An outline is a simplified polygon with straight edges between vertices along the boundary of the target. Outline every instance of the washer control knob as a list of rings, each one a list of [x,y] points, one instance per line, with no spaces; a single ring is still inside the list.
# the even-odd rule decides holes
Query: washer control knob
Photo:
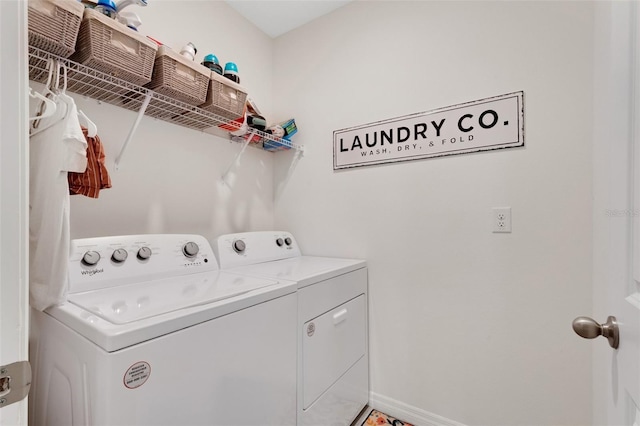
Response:
[[[144,246],[139,249],[137,253],[137,258],[140,260],[147,260],[151,257],[152,253],[151,249],[148,247]]]
[[[232,246],[235,252],[240,254],[244,252],[246,248],[246,244],[241,240],[235,240],[232,244]]]
[[[285,239],[285,243],[288,247],[289,246],[293,243],[292,242],[291,238],[287,237]]]
[[[120,248],[121,249],[116,249],[113,253],[111,257],[111,260],[116,263],[121,263],[125,261],[126,260],[128,256],[128,252],[124,249]]]
[[[277,246],[280,247],[284,244],[284,242],[282,238],[278,238],[276,241]]]
[[[188,242],[183,246],[182,251],[183,253],[186,257],[191,258],[195,257],[198,254],[199,250],[199,246],[194,242]]]
[[[100,259],[100,255],[98,252],[94,251],[86,251],[81,259],[81,263],[87,266],[94,266],[98,263]]]

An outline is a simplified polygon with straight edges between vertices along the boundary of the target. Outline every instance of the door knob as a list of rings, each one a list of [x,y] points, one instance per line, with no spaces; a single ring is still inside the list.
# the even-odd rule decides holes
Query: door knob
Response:
[[[609,316],[606,323],[602,324],[598,324],[596,321],[589,317],[580,316],[573,320],[572,326],[574,331],[580,336],[584,338],[591,339],[595,338],[601,335],[608,339],[609,343],[612,348],[617,349],[619,345],[619,330],[617,321],[614,316]]]

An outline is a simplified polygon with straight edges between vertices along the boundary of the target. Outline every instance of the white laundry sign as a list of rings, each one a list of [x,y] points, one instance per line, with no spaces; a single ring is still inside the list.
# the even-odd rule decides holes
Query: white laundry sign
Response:
[[[499,149],[524,146],[524,91],[508,94],[395,118],[334,131],[334,170],[380,164]]]

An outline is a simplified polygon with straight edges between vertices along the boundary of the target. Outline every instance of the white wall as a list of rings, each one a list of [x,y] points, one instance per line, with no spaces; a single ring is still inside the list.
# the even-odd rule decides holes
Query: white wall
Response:
[[[279,95],[275,108],[279,119],[294,115],[300,129],[295,141],[305,144],[306,154],[286,180],[293,154],[277,155],[275,162],[276,207],[275,226],[293,231],[306,254],[359,257],[369,260],[371,383],[373,395],[406,403],[417,409],[472,425],[582,425],[591,423],[591,353],[571,329],[572,318],[591,311],[591,163],[593,4],[580,2],[393,2],[356,2],[275,40],[274,92]],[[522,148],[334,172],[332,168],[332,134],[333,130],[520,90],[525,92],[526,148]],[[489,214],[494,206],[512,206],[513,234],[492,234]]]
[[[240,146],[225,139],[145,117],[124,156],[118,172],[112,165],[137,115],[133,112],[74,96],[80,108],[97,124],[101,139],[104,144],[113,187],[102,192],[97,200],[79,196],[72,196],[71,225],[72,238],[139,233],[198,233],[212,239],[223,233],[273,228],[273,154],[249,148],[230,179],[232,187],[222,184],[220,177],[232,162]],[[173,1],[152,1],[147,8],[130,7],[144,20],[140,31],[179,51],[189,40],[198,47],[197,63],[208,53],[215,53],[223,64],[231,60],[238,64],[242,84],[266,115],[272,110],[272,40],[243,18],[224,2]]]

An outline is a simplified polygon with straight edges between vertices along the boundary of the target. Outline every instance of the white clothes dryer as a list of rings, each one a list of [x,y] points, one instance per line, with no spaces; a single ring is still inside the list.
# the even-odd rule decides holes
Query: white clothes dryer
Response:
[[[296,286],[290,283],[220,271],[210,245],[204,237],[195,235],[136,235],[73,240],[72,245],[67,303],[32,314],[31,359],[34,375],[30,400],[30,424],[34,426],[137,425],[294,425],[296,421],[296,329],[297,303]]]
[[[349,425],[367,404],[369,396],[368,359],[367,266],[364,260],[303,256],[294,238],[289,232],[269,231],[231,234],[220,236],[214,245],[222,270],[257,277],[294,282],[298,290],[298,317],[297,321],[298,349],[298,371],[297,424],[306,426],[331,425]]]

